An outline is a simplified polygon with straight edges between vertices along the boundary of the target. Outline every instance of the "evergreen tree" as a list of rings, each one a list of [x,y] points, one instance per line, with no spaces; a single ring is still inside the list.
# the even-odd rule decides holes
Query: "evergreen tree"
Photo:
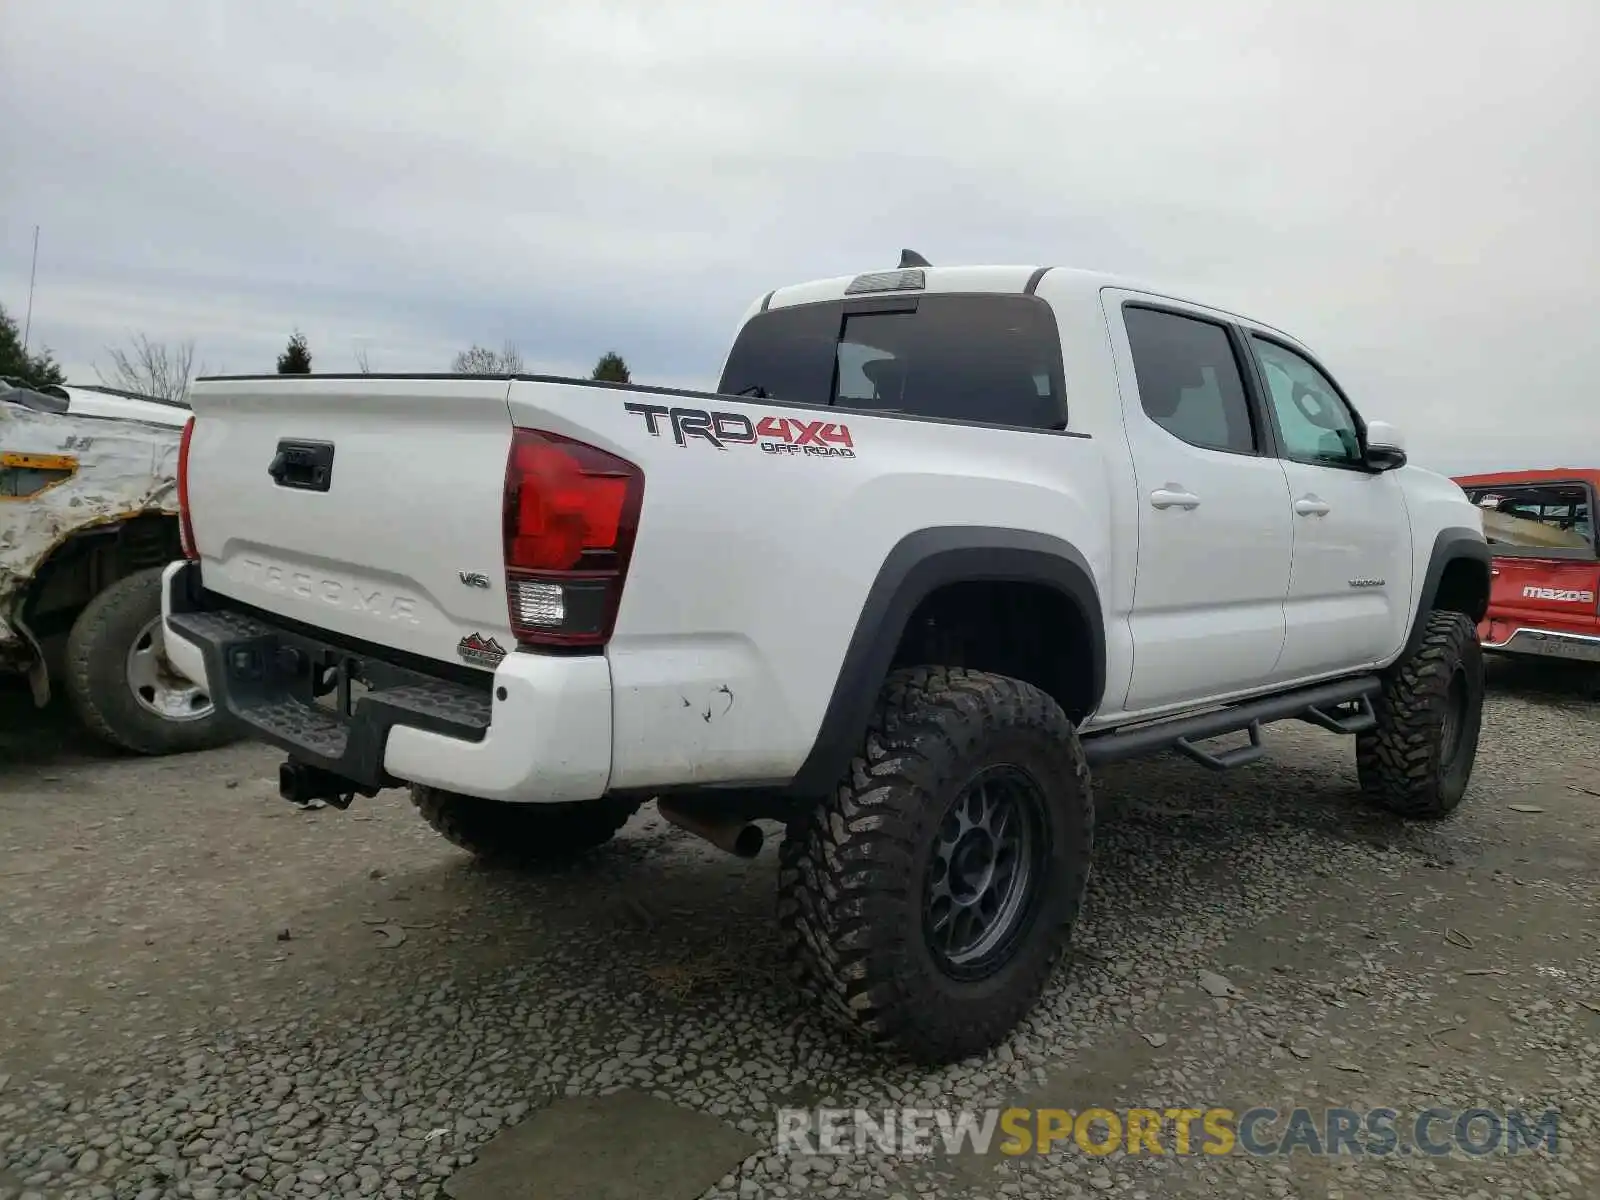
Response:
[[[312,359],[305,336],[297,330],[291,336],[285,350],[277,359],[277,373],[282,374],[312,374]]]
[[[64,373],[46,348],[36,354],[30,354],[24,347],[18,323],[0,306],[0,377],[31,387],[65,383]]]
[[[631,383],[631,375],[623,357],[612,351],[608,351],[600,357],[592,373],[592,380],[622,383]]]

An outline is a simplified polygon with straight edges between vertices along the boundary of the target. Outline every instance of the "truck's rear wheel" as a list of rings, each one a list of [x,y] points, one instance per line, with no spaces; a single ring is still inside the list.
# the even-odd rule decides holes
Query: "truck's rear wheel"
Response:
[[[1358,774],[1363,793],[1371,802],[1404,817],[1439,818],[1451,813],[1460,803],[1470,779],[1480,734],[1484,693],[1483,655],[1473,621],[1462,613],[1430,612],[1421,645],[1393,668],[1375,705],[1378,727],[1357,737]]]
[[[62,677],[65,691],[86,728],[113,746],[139,754],[160,755],[211,749],[238,739],[238,735],[219,714],[204,691],[175,672],[166,660],[161,612],[161,567],[130,574],[96,595],[77,618],[68,638]]]
[[[832,796],[792,824],[781,848],[779,915],[792,977],[826,1012],[873,1040],[888,1044],[923,1062],[945,1063],[983,1052],[1001,1041],[1035,1004],[1068,941],[1086,890],[1092,850],[1094,814],[1089,771],[1073,725],[1052,698],[1030,684],[981,672],[934,667],[897,671],[888,680],[862,752]]]
[[[609,841],[639,806],[637,802],[606,799],[577,803],[508,803],[472,797],[424,785],[411,786],[411,799],[430,826],[450,842],[486,861],[514,864],[552,864],[568,861]]]

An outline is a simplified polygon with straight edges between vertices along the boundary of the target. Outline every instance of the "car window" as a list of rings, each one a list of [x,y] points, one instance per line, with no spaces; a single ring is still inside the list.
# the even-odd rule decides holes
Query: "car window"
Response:
[[[1175,437],[1197,447],[1240,453],[1254,453],[1258,445],[1237,359],[1225,328],[1212,322],[1151,309],[1129,306],[1123,311],[1143,410],[1151,420]]]
[[[1303,356],[1276,343],[1253,335],[1251,341],[1267,385],[1269,396],[1282,438],[1285,458],[1298,462],[1334,466],[1359,466],[1362,462],[1359,431],[1352,412],[1328,379]]]
[[[826,404],[833,384],[836,350],[842,318],[842,304],[836,302],[798,305],[759,313],[750,318],[740,329],[732,346],[717,391],[728,395],[760,397],[805,404]]]
[[[1067,411],[1058,334],[1048,305],[1034,297],[1002,294],[946,294],[917,296],[914,311],[850,311],[849,303],[827,302],[772,310],[751,318],[737,338],[718,390],[723,393],[754,395],[807,404],[835,405],[1026,428],[1066,428]]]
[[[1545,546],[1562,544],[1559,539],[1552,542],[1549,531],[1573,535],[1572,546],[1590,545],[1594,537],[1594,522],[1587,490],[1577,485],[1557,484],[1544,486],[1532,485],[1509,490],[1505,487],[1468,489],[1467,494],[1472,503],[1485,510],[1485,528],[1491,542]]]
[[[836,344],[837,368],[833,400],[846,405],[898,409],[903,403],[904,373],[896,371],[896,355],[861,341],[849,340],[848,319],[846,337]],[[887,314],[879,318],[885,325],[910,318],[914,314]]]

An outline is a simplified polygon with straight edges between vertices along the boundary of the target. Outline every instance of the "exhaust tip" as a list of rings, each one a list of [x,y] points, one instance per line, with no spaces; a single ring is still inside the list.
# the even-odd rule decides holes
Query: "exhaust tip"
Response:
[[[765,834],[758,824],[740,817],[715,817],[685,811],[669,801],[657,799],[657,809],[661,816],[671,824],[736,857],[747,859],[757,857],[764,846]]]

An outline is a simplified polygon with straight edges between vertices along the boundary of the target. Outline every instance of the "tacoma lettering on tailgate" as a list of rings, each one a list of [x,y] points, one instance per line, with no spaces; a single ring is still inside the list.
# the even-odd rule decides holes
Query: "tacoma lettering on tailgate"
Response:
[[[412,597],[386,592],[379,588],[312,574],[308,571],[252,559],[242,559],[240,565],[246,581],[255,586],[280,593],[318,601],[340,609],[413,625],[420,623],[416,613],[417,601]]]

